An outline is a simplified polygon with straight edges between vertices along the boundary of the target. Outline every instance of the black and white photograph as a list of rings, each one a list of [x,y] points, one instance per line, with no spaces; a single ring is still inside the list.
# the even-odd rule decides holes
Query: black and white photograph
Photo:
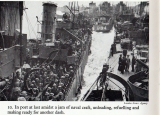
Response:
[[[149,21],[149,1],[68,1],[0,1],[0,101],[75,101],[79,102],[86,101],[104,101],[119,102],[134,101],[149,102]]]

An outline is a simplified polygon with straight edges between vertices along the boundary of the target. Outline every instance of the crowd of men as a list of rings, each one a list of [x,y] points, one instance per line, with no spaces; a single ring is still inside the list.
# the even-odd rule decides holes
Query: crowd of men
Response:
[[[63,49],[68,49],[68,53],[67,56],[75,56],[77,61],[71,64],[65,61],[59,60],[51,60],[54,62],[50,63],[41,61],[33,60],[30,55],[27,55],[26,62],[24,62],[24,64],[28,64],[30,68],[22,68],[19,72],[19,70],[15,73],[17,74],[11,75],[8,79],[0,80],[0,88],[2,85],[2,90],[7,83],[8,85],[8,90],[6,87],[4,91],[4,95],[0,95],[0,100],[21,101],[40,101],[38,100],[45,101],[61,101],[65,99],[65,96],[69,88],[74,77],[75,71],[76,71],[76,67],[75,65],[80,62],[82,57],[82,53],[86,48],[86,46],[89,36],[84,37],[87,32],[91,35],[91,30],[87,29],[86,25],[88,21],[83,19],[83,23],[81,24],[85,26],[77,32],[73,31],[73,32],[70,31],[72,37],[75,36],[79,38],[80,40],[71,39],[71,37],[67,38],[63,42],[60,35],[56,35],[56,41],[60,41],[60,50]],[[66,12],[63,16],[63,21],[66,22],[70,22],[70,17]],[[84,43],[79,43],[82,42]]]
[[[37,63],[37,67],[32,68],[32,70],[28,73],[27,73],[24,68],[21,75],[20,72],[17,71],[16,75],[14,81],[15,79],[12,96],[11,100],[14,101],[18,100],[19,101],[40,101],[38,100],[45,101],[60,101],[64,100],[65,96],[66,92],[67,94],[67,89],[69,88],[71,83],[74,76],[74,72],[75,68],[73,65],[66,65],[66,63],[62,62],[55,62],[49,65],[46,63],[40,64],[38,61]]]
[[[136,61],[135,56],[134,58],[134,54],[132,55],[132,59],[131,61],[129,55],[127,55],[127,50],[125,50],[124,49],[123,54],[124,55],[120,54],[119,60],[118,64],[119,62],[118,70],[122,73],[120,74],[124,74],[124,70],[125,72],[129,72],[130,66],[131,64],[132,66],[132,70],[130,71],[134,72],[135,71],[134,68]]]
[[[53,62],[51,63],[47,61],[37,61],[29,59],[27,62],[31,69],[31,70],[28,71],[29,68],[25,68],[21,69],[24,71],[20,72],[17,71],[17,73],[14,79],[15,79],[13,87],[13,92],[10,100],[19,101],[61,101],[65,99],[65,96],[68,91],[69,88],[74,77],[75,72],[76,68],[75,63],[73,64],[68,64],[67,62],[58,60],[52,60]],[[61,46],[62,49],[69,48],[68,54],[66,55],[71,56],[76,56],[78,61],[77,62],[78,64],[81,59],[82,48],[80,44],[76,43],[78,42],[70,39],[67,39]],[[84,37],[84,43],[86,42],[87,38],[85,39]]]

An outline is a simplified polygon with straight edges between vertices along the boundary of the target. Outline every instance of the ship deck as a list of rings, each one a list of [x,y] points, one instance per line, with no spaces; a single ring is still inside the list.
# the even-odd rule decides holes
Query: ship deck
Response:
[[[112,55],[114,56],[109,59],[110,71],[111,72],[119,76],[125,80],[126,80],[126,82],[129,77],[130,76],[134,74],[135,73],[131,71],[131,66],[130,64],[129,71],[130,72],[124,72],[124,74],[121,74],[120,70],[119,72],[118,69],[118,63],[120,54],[123,54],[121,53],[115,53],[117,54]],[[116,44],[116,46],[117,52],[122,52],[123,50],[120,45],[121,44]],[[127,55],[129,55],[131,61],[132,57],[132,54],[131,56],[132,51],[127,51]]]
[[[124,74],[120,74],[122,73],[118,70],[118,65],[119,65],[118,63],[120,54],[123,54],[121,53],[115,53],[117,54],[112,55],[114,56],[110,58],[109,61],[109,67],[110,65],[109,69],[109,73],[110,72],[119,76],[122,78],[126,81],[127,81],[130,76],[136,73],[134,72],[131,71],[132,68],[130,63],[129,70],[129,72],[125,72],[124,70]],[[110,79],[115,83],[109,82],[109,88],[113,90],[120,90],[122,89],[119,88],[120,86],[123,90],[125,90],[121,83],[116,80],[115,80],[111,78]],[[117,52],[122,52],[123,50],[120,45],[121,44],[116,44],[116,46]],[[130,62],[132,58],[131,52],[132,54],[132,51],[127,51],[127,56],[128,54],[130,58]],[[119,87],[116,86],[117,84]],[[124,95],[124,92],[122,91],[123,93]]]
[[[126,81],[127,81],[130,76],[134,74],[136,74],[130,70],[132,69],[131,66],[130,64],[129,71],[130,72],[124,72],[124,74],[121,74],[120,70],[119,72],[118,70],[118,66],[119,64],[118,63],[120,54],[122,54],[123,49],[122,49],[120,44],[119,43],[117,44],[116,45],[117,54],[116,52],[113,56],[114,57],[110,57],[108,61],[109,63],[109,71],[107,71],[117,75]],[[122,92],[123,100],[126,100],[125,95],[124,97],[125,93],[125,87],[118,81],[112,78],[108,78],[113,82],[108,82],[109,84],[107,85],[109,85],[108,89],[115,90],[121,90]],[[130,62],[132,58],[132,51],[127,51],[127,56],[128,54],[130,58]],[[80,101],[84,95],[81,95],[77,98],[79,98],[78,100]],[[118,86],[120,87],[117,87]]]

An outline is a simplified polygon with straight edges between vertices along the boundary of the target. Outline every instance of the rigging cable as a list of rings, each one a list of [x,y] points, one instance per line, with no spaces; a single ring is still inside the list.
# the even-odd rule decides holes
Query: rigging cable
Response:
[[[29,23],[27,17],[25,15],[28,25],[29,37],[31,38],[30,30],[29,27]]]
[[[30,25],[34,35],[35,35],[36,38],[36,34],[34,29],[28,17],[26,10],[25,9],[26,18],[28,21],[28,22]]]
[[[26,15],[29,21],[33,32],[35,33],[34,29],[28,17],[26,10],[25,11]],[[25,4],[24,5],[26,8]]]
[[[51,64],[58,54],[60,50],[58,50],[58,51],[50,63],[48,63],[48,65]]]
[[[36,34],[34,30],[30,21],[26,12],[25,10],[26,17],[30,26],[31,26],[31,29],[34,35],[36,36]]]

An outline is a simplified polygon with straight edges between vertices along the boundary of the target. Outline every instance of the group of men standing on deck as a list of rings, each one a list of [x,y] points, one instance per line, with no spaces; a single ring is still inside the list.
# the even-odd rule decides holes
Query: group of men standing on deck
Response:
[[[136,60],[133,54],[132,61],[130,61],[130,58],[128,54],[127,56],[127,50],[123,50],[123,57],[121,53],[119,59],[119,64],[118,69],[123,75],[125,70],[125,72],[129,72],[130,62],[132,65],[132,72],[134,72],[134,66],[136,62]]]

